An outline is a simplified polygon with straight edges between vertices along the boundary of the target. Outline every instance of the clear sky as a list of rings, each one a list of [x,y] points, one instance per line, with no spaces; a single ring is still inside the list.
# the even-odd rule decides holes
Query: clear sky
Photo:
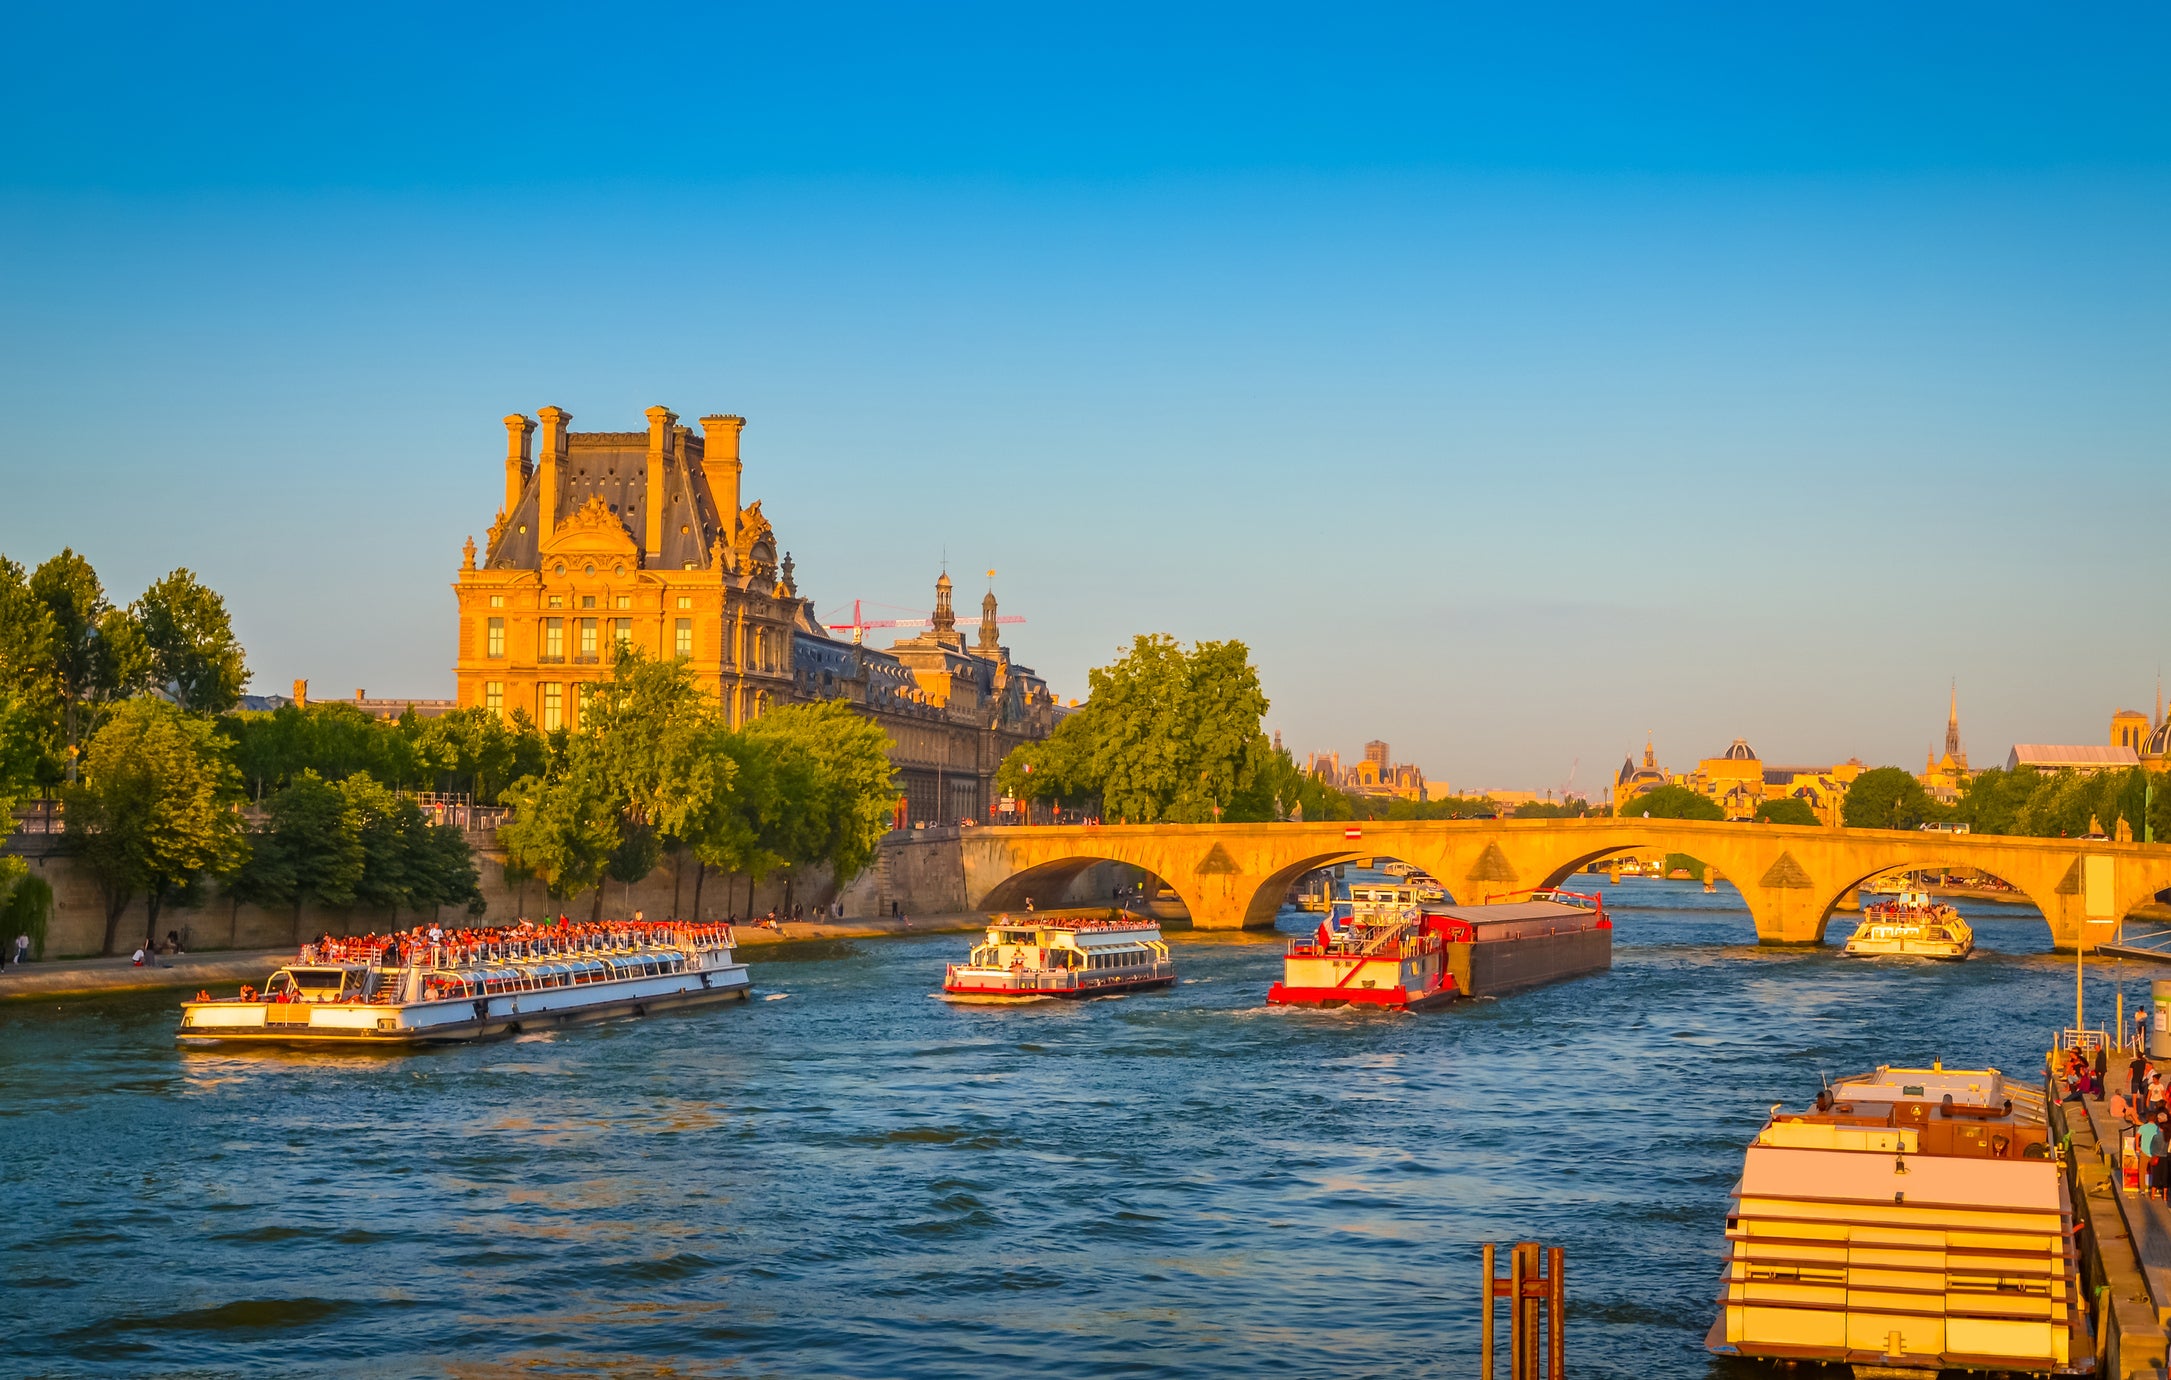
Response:
[[[1069,695],[1135,631],[1248,641],[1290,746],[1355,752],[1371,736],[1458,786],[1596,786],[1648,732],[1677,769],[1743,735],[1770,760],[1920,763],[1957,676],[1971,755],[1998,759],[2012,741],[2101,741],[2114,706],[2147,707],[2171,637],[2163,612],[2171,465],[2171,29],[2160,8],[1970,5],[1497,7],[727,6],[45,6],[14,15],[0,112],[0,551],[31,564],[72,543],[123,599],[182,564],[227,594],[262,691],[449,694],[454,568],[501,501],[504,413],[558,403],[585,429],[639,429],[645,406],[746,414],[747,477],[824,614],[856,598],[923,610],[945,553],[968,604],[995,567],[1014,652]]]

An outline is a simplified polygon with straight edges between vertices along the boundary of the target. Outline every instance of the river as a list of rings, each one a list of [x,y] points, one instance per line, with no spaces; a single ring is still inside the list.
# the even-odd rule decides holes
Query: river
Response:
[[[404,1056],[176,1052],[173,994],[0,1006],[0,1216],[5,1371],[30,1375],[632,1376],[1014,1376],[1473,1375],[1479,1241],[1535,1238],[1567,1249],[1570,1374],[1631,1380],[1764,1374],[1707,1358],[1728,1187],[1770,1103],[1805,1101],[1820,1076],[1934,1058],[2032,1072],[2047,1034],[2072,1015],[2073,971],[2032,909],[1964,903],[1983,947],[1966,965],[1879,965],[1763,948],[1733,893],[1646,879],[1605,888],[1618,925],[1612,974],[1420,1017],[1268,1010],[1261,1002],[1281,952],[1271,937],[1175,936],[1183,984],[1167,993],[1014,1010],[951,1006],[929,996],[964,935],[835,944],[785,959],[753,950],[758,997],[746,1005]],[[2149,976],[2126,966],[2129,1002]]]

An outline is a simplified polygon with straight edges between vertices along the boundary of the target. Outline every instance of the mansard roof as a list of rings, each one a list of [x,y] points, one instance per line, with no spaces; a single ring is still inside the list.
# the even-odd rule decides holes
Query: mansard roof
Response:
[[[647,551],[648,434],[644,432],[569,432],[566,458],[556,466],[556,516],[558,526],[598,501],[625,532],[637,553]],[[703,440],[688,427],[676,427],[662,467],[664,492],[660,554],[651,564],[662,569],[708,568],[712,548],[721,527],[702,468]],[[486,569],[540,569],[538,510],[545,466],[537,465],[489,552]]]

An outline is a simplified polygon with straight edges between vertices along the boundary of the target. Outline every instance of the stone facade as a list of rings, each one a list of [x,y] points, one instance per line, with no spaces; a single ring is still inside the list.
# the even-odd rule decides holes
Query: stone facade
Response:
[[[480,554],[470,538],[454,588],[458,603],[457,705],[525,715],[541,729],[577,726],[587,688],[610,675],[616,647],[627,645],[659,658],[682,657],[736,728],[778,704],[840,698],[882,726],[890,739],[906,823],[943,823],[986,818],[994,804],[994,772],[1010,749],[1051,733],[1060,711],[1046,684],[1000,646],[991,590],[976,645],[956,631],[948,576],[939,579],[933,631],[884,650],[831,638],[798,590],[793,565],[757,502],[741,505],[742,417],[703,416],[699,435],[661,406],[648,409],[646,432],[572,432],[570,414],[554,406],[507,418],[504,501]]]

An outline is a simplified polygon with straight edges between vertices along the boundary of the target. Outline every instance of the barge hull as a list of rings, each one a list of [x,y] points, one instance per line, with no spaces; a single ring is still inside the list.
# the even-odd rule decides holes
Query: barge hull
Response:
[[[1448,943],[1448,962],[1456,990],[1472,998],[1493,996],[1610,970],[1612,929],[1604,928],[1497,940],[1459,941]]]
[[[1428,1011],[1451,1004],[1460,994],[1455,987],[1447,986],[1412,997],[1399,989],[1290,987],[1278,982],[1269,989],[1268,1004],[1330,1009],[1348,1006],[1368,1006],[1393,1011]]]

